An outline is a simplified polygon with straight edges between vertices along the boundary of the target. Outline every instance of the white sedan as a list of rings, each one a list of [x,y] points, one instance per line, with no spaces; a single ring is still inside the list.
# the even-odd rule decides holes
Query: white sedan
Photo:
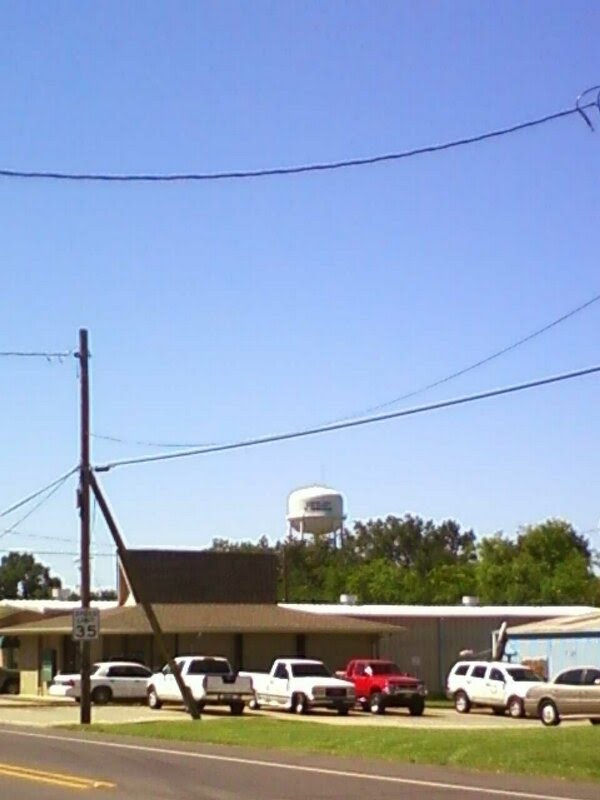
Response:
[[[145,700],[147,679],[152,676],[152,671],[146,667],[138,663],[122,661],[109,661],[92,664],[90,681],[92,702],[96,704],[105,704],[115,700]],[[58,673],[54,678],[49,688],[49,695],[57,697],[71,697],[79,702],[81,696],[80,677],[79,673],[67,674]]]

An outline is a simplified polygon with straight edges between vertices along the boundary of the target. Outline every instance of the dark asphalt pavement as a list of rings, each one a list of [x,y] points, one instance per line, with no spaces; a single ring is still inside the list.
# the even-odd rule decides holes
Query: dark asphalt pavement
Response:
[[[454,800],[579,800],[598,800],[599,786],[594,785],[525,777],[487,776],[439,768],[312,756],[193,744],[160,742],[119,737],[103,737],[66,732],[14,728],[0,728],[0,797],[15,800],[62,800],[85,792],[93,800],[257,800]]]

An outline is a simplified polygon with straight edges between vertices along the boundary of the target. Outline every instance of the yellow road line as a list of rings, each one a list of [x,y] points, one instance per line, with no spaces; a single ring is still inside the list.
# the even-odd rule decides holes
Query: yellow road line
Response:
[[[24,767],[10,764],[0,763],[0,775],[28,780],[67,788],[80,789],[103,788],[114,788],[115,784],[90,778],[80,777],[76,775],[52,772]]]

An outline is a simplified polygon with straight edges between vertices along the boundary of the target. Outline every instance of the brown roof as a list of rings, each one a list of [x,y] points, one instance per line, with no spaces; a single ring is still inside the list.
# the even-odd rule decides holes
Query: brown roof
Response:
[[[164,633],[294,633],[369,634],[374,635],[399,630],[398,626],[338,616],[294,611],[272,604],[169,604],[153,604],[154,609]],[[151,629],[141,606],[123,606],[101,612],[101,631],[102,635],[119,634],[151,634]],[[69,614],[25,624],[0,627],[0,632],[4,634],[71,634],[73,617]]]
[[[21,610],[17,608],[8,606],[0,607],[0,626],[21,624],[38,619],[43,618],[43,613],[31,610]]]

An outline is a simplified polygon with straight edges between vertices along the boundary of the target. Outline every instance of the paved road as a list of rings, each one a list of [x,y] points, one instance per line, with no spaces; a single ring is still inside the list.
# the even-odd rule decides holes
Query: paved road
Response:
[[[0,797],[9,797],[13,800],[61,800],[83,793],[94,800],[348,800],[362,800],[366,797],[375,797],[379,800],[527,800],[597,800],[599,786],[538,779],[500,776],[481,776],[443,769],[318,757],[303,757],[296,754],[273,754],[252,750],[202,745],[151,743],[147,740],[121,739],[17,727],[0,727]]]

